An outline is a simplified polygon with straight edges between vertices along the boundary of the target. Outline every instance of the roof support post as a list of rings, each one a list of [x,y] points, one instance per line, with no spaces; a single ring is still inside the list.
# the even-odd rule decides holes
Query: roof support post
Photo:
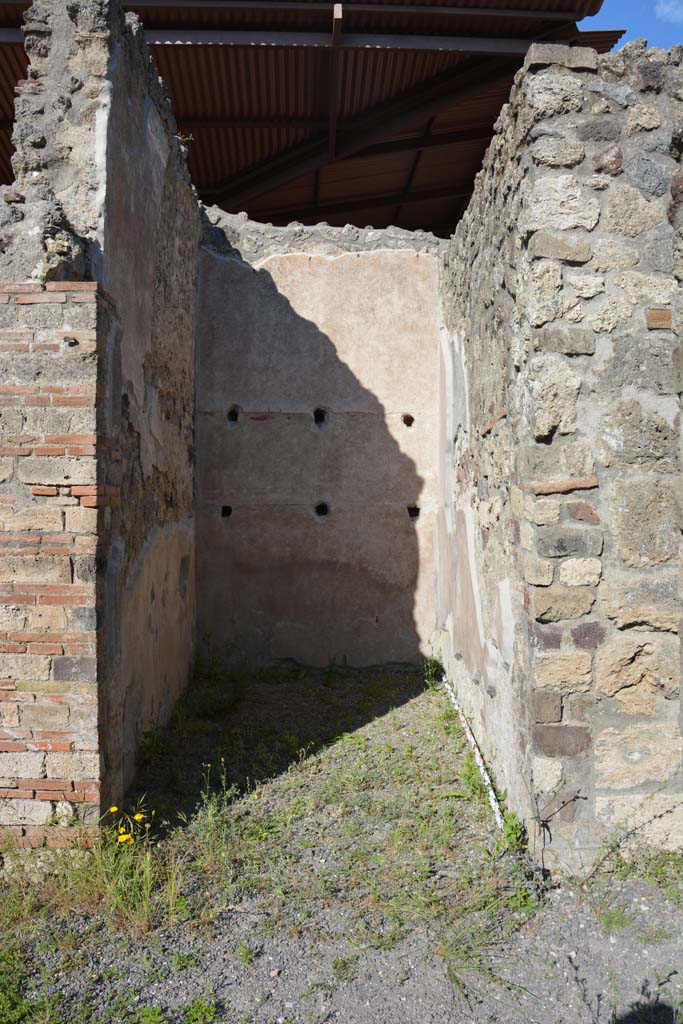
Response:
[[[341,3],[335,3],[333,8],[332,45],[329,70],[329,90],[328,94],[329,102],[328,151],[329,160],[334,160],[336,153],[337,122],[338,116],[338,97],[340,81],[342,24],[343,10]]]

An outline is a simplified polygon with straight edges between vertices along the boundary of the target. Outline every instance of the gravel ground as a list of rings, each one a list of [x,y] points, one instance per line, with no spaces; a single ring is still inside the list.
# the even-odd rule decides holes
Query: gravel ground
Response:
[[[167,828],[161,843],[185,864],[172,927],[160,909],[149,932],[134,936],[103,909],[80,908],[69,896],[45,898],[30,922],[0,918],[5,940],[18,941],[29,973],[23,992],[25,1015],[11,1015],[0,984],[0,1024],[324,1024],[399,1024],[613,1024],[683,1021],[683,879],[666,893],[638,878],[600,877],[589,886],[565,885],[549,889],[536,903],[537,881],[520,856],[503,850],[467,758],[467,748],[444,694],[405,673],[305,675],[294,669],[285,677],[233,678],[229,688],[206,672],[167,735],[149,740],[135,803],[145,791],[145,805],[188,816],[184,829]],[[207,756],[241,791],[211,797],[201,780]],[[203,788],[203,810],[191,812]],[[217,834],[216,819],[230,826]]]

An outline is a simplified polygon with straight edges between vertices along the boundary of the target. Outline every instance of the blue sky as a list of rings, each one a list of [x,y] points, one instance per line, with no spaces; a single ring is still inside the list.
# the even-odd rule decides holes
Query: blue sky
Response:
[[[587,18],[579,23],[581,30],[593,29],[624,28],[628,30],[619,45],[636,38],[643,37],[647,39],[650,45],[667,48],[683,41],[683,0],[604,0],[601,12],[593,18]]]

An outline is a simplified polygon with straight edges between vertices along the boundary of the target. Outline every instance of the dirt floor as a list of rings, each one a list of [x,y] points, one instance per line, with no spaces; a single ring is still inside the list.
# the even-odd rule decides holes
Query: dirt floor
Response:
[[[102,847],[55,861],[46,880],[30,882],[8,854],[0,894],[0,1024],[321,1024],[334,1021],[346,1024],[524,1024],[627,1024],[683,1021],[683,857],[611,858],[611,872],[587,883],[544,884],[522,851],[514,817],[503,840],[493,822],[476,768],[446,695],[430,677],[385,669],[359,675],[336,666],[316,675],[296,669],[226,676],[206,666],[199,672],[169,731],[149,739],[143,750],[137,793],[106,819]]]

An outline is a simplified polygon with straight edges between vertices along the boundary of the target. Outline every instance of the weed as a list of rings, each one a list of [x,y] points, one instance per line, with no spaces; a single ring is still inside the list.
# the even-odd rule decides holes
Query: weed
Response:
[[[208,1000],[202,997],[197,997],[184,1008],[183,1024],[211,1024],[218,1019],[218,1009],[215,1003],[212,999]]]
[[[16,947],[12,946],[0,950],[0,1020],[5,1024],[23,1024],[31,1020],[31,1007],[25,998],[22,991],[26,984],[27,978],[27,968],[22,956]]]
[[[197,953],[188,953],[176,952],[172,958],[171,963],[171,970],[175,973],[191,968],[197,965],[199,960]]]
[[[631,919],[626,912],[623,907],[613,907],[603,911],[598,916],[599,921],[604,931],[609,932],[613,932],[627,928],[632,924]]]
[[[356,977],[357,961],[357,956],[351,956],[349,957],[338,957],[333,960],[332,967],[336,979],[341,982],[350,982]]]
[[[251,965],[254,960],[254,953],[248,945],[241,940],[235,948],[235,954],[240,963],[246,966]]]
[[[468,798],[480,804],[485,804],[488,800],[488,795],[484,781],[471,750],[468,750],[465,755],[460,773],[461,778]]]
[[[140,1009],[138,1017],[138,1024],[169,1024],[161,1009],[157,1007],[144,1007]]]

